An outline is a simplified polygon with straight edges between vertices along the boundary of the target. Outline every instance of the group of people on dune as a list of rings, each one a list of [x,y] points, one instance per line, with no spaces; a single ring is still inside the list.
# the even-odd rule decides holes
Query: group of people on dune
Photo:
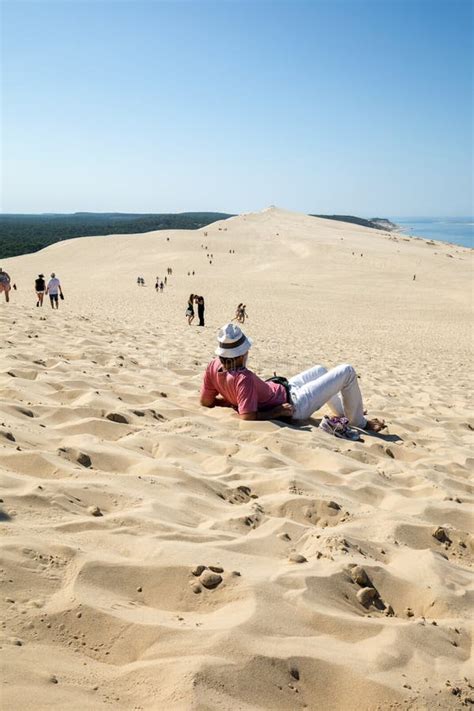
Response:
[[[231,321],[236,321],[243,324],[245,323],[245,319],[248,318],[248,314],[246,312],[246,305],[242,303],[241,303],[237,306],[236,311],[235,318]]]
[[[64,296],[60,281],[53,271],[47,285],[45,279],[44,274],[40,273],[35,280],[34,289],[36,296],[36,307],[43,307],[43,300],[45,295],[49,295],[51,307],[54,309],[59,309],[59,299],[63,300]],[[10,300],[10,292],[12,289],[16,290],[16,284],[12,283],[10,275],[0,267],[0,293],[5,293],[5,300],[8,304]]]
[[[195,317],[194,304],[197,308],[199,322],[198,325],[204,328],[205,324],[204,318],[205,310],[205,301],[203,296],[198,295],[194,294],[190,294],[188,300],[185,314],[189,325],[191,325]]]

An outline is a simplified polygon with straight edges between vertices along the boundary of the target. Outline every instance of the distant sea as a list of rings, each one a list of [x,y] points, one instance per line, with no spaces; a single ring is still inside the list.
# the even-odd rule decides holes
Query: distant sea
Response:
[[[390,217],[389,219],[401,227],[403,233],[411,236],[415,236],[457,244],[466,247],[474,248],[474,217],[455,217],[445,218],[439,217],[435,218],[423,217]]]

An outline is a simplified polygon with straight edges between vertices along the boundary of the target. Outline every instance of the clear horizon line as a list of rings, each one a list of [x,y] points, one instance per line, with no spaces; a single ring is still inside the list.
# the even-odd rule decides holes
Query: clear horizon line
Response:
[[[240,212],[215,209],[186,210],[157,212],[155,211],[143,211],[101,210],[100,211],[88,210],[75,210],[68,212],[49,210],[41,212],[10,212],[0,211],[0,216],[35,216],[62,215],[66,216],[80,214],[103,215],[111,214],[132,215],[168,215],[193,214],[226,214],[232,216],[243,214],[249,214],[249,212],[260,212],[268,208],[263,208],[260,210],[253,210]],[[455,218],[470,219],[474,219],[474,215],[468,214],[437,214],[429,215],[425,214],[415,215],[405,215],[401,214],[385,213],[387,217],[379,219],[419,219],[423,218],[436,219],[450,219]],[[314,212],[286,209],[288,208],[276,208],[310,216],[318,214],[357,217],[368,220],[374,219],[382,213],[359,214],[348,211]]]

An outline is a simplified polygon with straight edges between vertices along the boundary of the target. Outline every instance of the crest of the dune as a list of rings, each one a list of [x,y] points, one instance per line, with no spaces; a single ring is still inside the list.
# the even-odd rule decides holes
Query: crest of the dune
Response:
[[[277,220],[281,218],[286,218],[291,217],[295,220],[309,216],[307,214],[295,211],[291,211],[287,209],[275,206],[276,205],[271,205],[258,211],[245,213],[242,213],[236,217],[253,217],[258,219],[258,217],[267,219],[270,218]]]
[[[274,228],[282,227],[289,231],[293,230],[297,231],[301,229],[310,230],[316,237],[329,229],[332,236],[340,232],[342,236],[349,229],[359,233],[363,231],[372,237],[384,231],[382,225],[378,230],[368,226],[360,225],[348,218],[347,222],[341,219],[335,219],[320,217],[305,213],[289,210],[275,205],[271,205],[259,211],[243,213],[223,221],[227,223],[231,222],[235,225],[250,223],[264,225],[270,231]]]

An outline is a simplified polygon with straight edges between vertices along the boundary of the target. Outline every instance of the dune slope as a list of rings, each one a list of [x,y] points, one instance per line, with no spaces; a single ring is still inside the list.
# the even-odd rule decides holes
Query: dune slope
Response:
[[[202,230],[84,238],[58,243],[38,253],[7,260],[2,265],[18,285],[8,306],[0,294],[0,460],[2,559],[0,572],[2,705],[5,709],[237,709],[241,710],[456,709],[474,702],[470,674],[470,611],[472,607],[472,413],[469,408],[472,256],[470,250],[272,209],[216,223]],[[355,365],[368,411],[390,423],[384,436],[366,436],[358,443],[334,439],[317,428],[321,412],[303,426],[291,427],[272,422],[240,422],[230,409],[203,410],[197,402],[202,373],[213,352],[216,330],[244,300],[250,317],[244,328],[254,340],[250,364],[261,376],[291,375],[317,363]],[[58,312],[34,306],[33,277],[55,270],[67,295]],[[188,327],[184,314],[190,291],[206,297],[206,328]],[[154,276],[164,277],[167,266],[174,270],[162,295],[154,293]],[[363,605],[363,588],[374,586],[379,596]],[[216,588],[201,585],[213,566]],[[147,287],[136,287],[136,276],[144,275]]]

